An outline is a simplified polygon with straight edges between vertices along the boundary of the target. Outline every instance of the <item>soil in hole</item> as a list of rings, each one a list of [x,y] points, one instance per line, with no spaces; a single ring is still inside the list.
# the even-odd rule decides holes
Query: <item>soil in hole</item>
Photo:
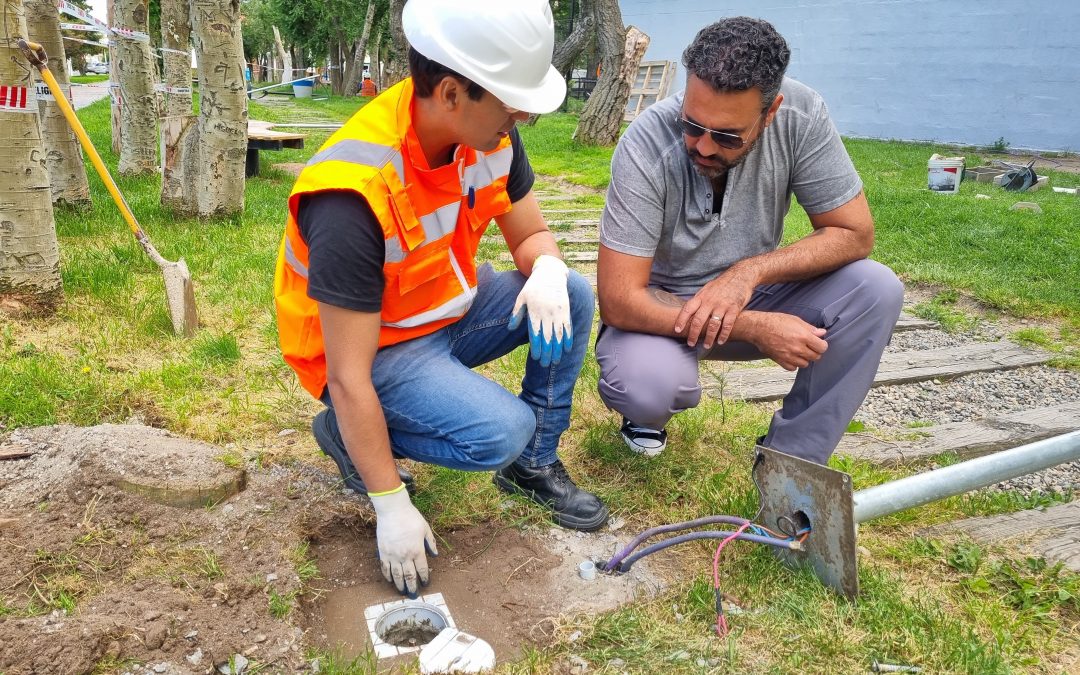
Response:
[[[412,647],[424,645],[430,642],[439,634],[440,630],[427,618],[420,621],[410,620],[400,621],[388,627],[382,635],[382,639],[389,644],[401,647]]]

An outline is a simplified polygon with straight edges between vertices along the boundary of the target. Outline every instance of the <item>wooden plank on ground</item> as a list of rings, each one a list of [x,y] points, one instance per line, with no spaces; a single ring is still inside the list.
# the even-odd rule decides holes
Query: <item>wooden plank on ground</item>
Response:
[[[927,329],[936,329],[940,326],[937,322],[923,319],[909,315],[909,314],[902,312],[893,331],[900,332]]]
[[[1007,341],[978,343],[925,351],[885,352],[873,383],[874,387],[923,381],[933,379],[949,379],[976,372],[1003,370],[1046,363],[1053,357],[1050,353],[1023,348]],[[722,390],[725,397],[756,401],[780,400],[791,388],[797,373],[785,371],[778,366],[763,367],[733,367],[720,374],[703,369],[702,387],[713,396]]]
[[[1042,510],[1028,510],[996,516],[971,518],[922,530],[920,534],[924,536],[940,536],[947,533],[961,532],[984,544],[996,544],[1008,542],[1024,552],[1044,557],[1051,565],[1060,562],[1071,571],[1080,572],[1080,502],[1076,501],[1058,505]]]
[[[914,463],[948,452],[956,453],[963,460],[1015,447],[1072,431],[1080,427],[1080,401],[1065,404],[1020,411],[975,421],[936,425],[912,430],[923,437],[911,440],[889,441],[878,439],[868,434],[845,434],[835,452],[869,460],[877,464]]]

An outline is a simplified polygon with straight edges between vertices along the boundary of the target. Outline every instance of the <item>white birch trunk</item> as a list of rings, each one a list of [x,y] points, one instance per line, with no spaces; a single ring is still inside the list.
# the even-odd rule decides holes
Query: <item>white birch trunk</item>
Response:
[[[25,95],[18,93],[16,99],[25,101],[25,107],[16,111],[0,110],[0,202],[0,311],[14,314],[52,312],[63,298],[59,264],[59,250],[55,230],[49,182],[37,105],[32,95],[34,84],[30,74],[33,69],[17,49],[16,41],[27,33],[21,0],[1,0],[4,37],[0,44],[0,82],[9,87],[27,88]]]
[[[195,178],[186,174],[179,147],[182,133],[194,120],[191,93],[184,93],[165,91],[165,114],[161,126],[162,164],[161,204],[182,212],[191,212],[195,210],[194,191],[185,189],[185,184]],[[164,47],[170,51],[164,51],[165,83],[169,89],[191,89],[190,34],[190,0],[161,0],[161,28]]]
[[[361,35],[355,46],[353,57],[352,67],[346,75],[344,85],[344,96],[352,97],[357,95],[362,73],[376,7],[376,0],[369,0]]]
[[[292,57],[290,52],[284,48],[281,38],[279,30],[276,25],[272,27],[274,38],[274,42],[281,64],[282,71],[280,83],[285,83],[292,80]]]
[[[122,133],[119,162],[119,173],[128,175],[151,174],[156,173],[158,165],[157,98],[154,88],[153,74],[155,67],[149,43],[116,35],[112,37],[116,44],[116,58],[113,69],[119,73],[119,89]],[[115,26],[144,34],[148,33],[148,13],[146,0],[114,0],[114,12]]]
[[[110,78],[109,82],[110,102],[111,146],[114,154],[119,155],[121,150],[121,142],[123,133],[121,116],[119,79],[120,75],[117,65],[117,42],[111,38],[108,42],[109,46],[109,54]],[[113,26],[115,13],[114,0],[107,0],[107,26]]]
[[[50,69],[62,91],[52,92],[50,97],[41,97],[38,104],[45,150],[45,157],[51,188],[51,198],[54,203],[64,202],[73,205],[90,203],[89,185],[80,147],[72,129],[55,101],[55,97],[62,94],[70,101],[70,90],[66,64],[67,60],[59,27],[59,16],[54,0],[25,0],[26,19],[29,33],[34,41],[42,44],[49,58]]]
[[[245,171],[248,117],[240,18],[240,0],[192,0],[200,88],[198,210],[200,216],[241,213],[244,205]]]

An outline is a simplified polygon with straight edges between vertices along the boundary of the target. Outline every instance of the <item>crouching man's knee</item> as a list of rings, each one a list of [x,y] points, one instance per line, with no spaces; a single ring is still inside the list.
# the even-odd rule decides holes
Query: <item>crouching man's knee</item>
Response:
[[[462,449],[476,471],[497,470],[514,462],[534,438],[536,430],[536,417],[532,409],[525,403],[515,400],[514,404],[507,406],[489,419],[476,422],[482,431]]]

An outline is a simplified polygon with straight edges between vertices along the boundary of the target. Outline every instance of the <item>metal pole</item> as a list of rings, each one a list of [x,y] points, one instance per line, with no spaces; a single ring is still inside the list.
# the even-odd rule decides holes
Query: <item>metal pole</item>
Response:
[[[988,455],[950,466],[862,490],[853,495],[855,523],[859,523],[994,484],[1001,481],[1039,471],[1060,464],[1080,459],[1080,430],[1063,435]]]

